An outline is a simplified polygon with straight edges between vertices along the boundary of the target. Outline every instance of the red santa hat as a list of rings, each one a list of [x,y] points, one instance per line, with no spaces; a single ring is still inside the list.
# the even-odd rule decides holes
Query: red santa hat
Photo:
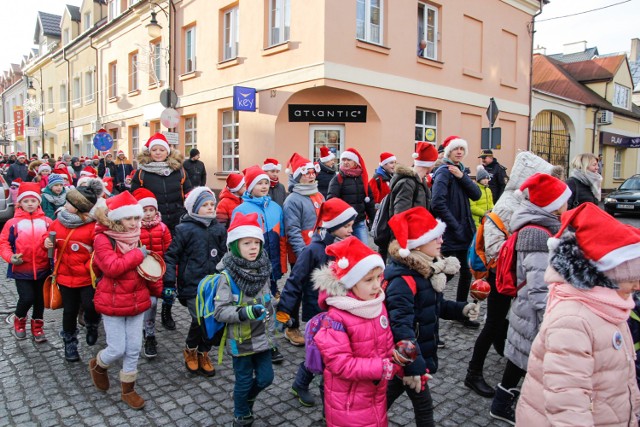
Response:
[[[133,178],[135,174],[136,170],[134,170],[136,169],[132,170],[130,174],[125,177],[128,179],[133,179]]]
[[[441,236],[445,232],[446,224],[438,219],[434,218],[432,214],[422,206],[418,206],[398,214],[392,216],[388,223],[391,228],[400,247],[399,253],[402,258],[409,256],[411,250],[419,247]]]
[[[319,209],[318,216],[315,228],[323,228],[330,232],[339,228],[350,221],[354,220],[357,215],[357,211],[352,207],[341,199],[339,198],[333,198],[324,202]]]
[[[22,179],[18,177],[13,180],[12,179],[11,186],[14,187],[19,187],[23,181],[22,180]]]
[[[133,196],[135,197],[138,202],[143,208],[151,206],[157,210],[158,208],[157,200],[154,194],[150,190],[141,187],[137,189],[133,192]]]
[[[258,182],[264,179],[268,181],[270,180],[268,175],[266,175],[259,165],[255,165],[250,167],[243,170],[244,177],[247,188],[246,188],[248,192],[251,192],[252,190]]]
[[[522,184],[516,194],[520,194],[528,189],[529,200],[534,204],[547,212],[553,212],[560,208],[568,200],[572,193],[568,186],[562,181],[548,174],[538,172],[526,179]]]
[[[95,169],[94,168],[90,166],[86,166],[86,167],[82,169],[80,173],[80,177],[86,177],[95,178],[97,177],[97,173]]]
[[[72,183],[72,178],[69,172],[67,167],[62,163],[59,167],[57,163],[56,166],[51,173],[56,174],[58,174],[63,176],[67,178],[67,182],[68,184]]]
[[[113,156],[113,154],[109,151],[103,151],[102,154],[105,159],[108,156]]]
[[[147,151],[150,151],[153,146],[158,145],[159,145],[165,148],[165,149],[169,154],[171,151],[168,142],[165,136],[161,133],[155,133],[155,134],[151,136],[145,145]]]
[[[249,238],[249,237],[258,239],[264,243],[264,233],[258,221],[258,214],[254,212],[246,215],[241,212],[237,212],[234,216],[227,232],[227,247],[233,242],[243,238]]]
[[[359,152],[354,148],[349,148],[341,153],[340,160],[346,159],[351,160],[358,164],[362,170],[362,179],[364,187],[364,194],[368,194],[368,175],[365,163]],[[367,195],[365,198],[365,202],[369,203],[370,199]]]
[[[143,213],[143,208],[138,204],[138,200],[128,191],[124,191],[116,196],[106,199],[106,203],[108,210],[108,218],[113,221],[117,221],[124,218],[135,217],[142,217]]]
[[[37,199],[40,204],[41,200],[41,191],[40,184],[35,182],[23,182],[19,187],[18,194],[16,199],[18,203],[24,198],[33,197]]]
[[[348,290],[354,286],[373,269],[378,267],[384,270],[385,265],[380,255],[355,237],[351,236],[346,239],[327,246],[326,251],[327,255],[334,257],[335,261],[330,264],[331,270],[340,283]]]
[[[301,175],[306,175],[310,170],[314,170],[317,173],[319,170],[319,166],[316,167],[314,163],[297,153],[294,153],[290,159],[286,171],[287,174],[292,174],[295,181]]]
[[[396,156],[393,154],[388,152],[384,152],[380,154],[380,161],[379,165],[382,166],[386,164],[397,160]]]
[[[229,191],[233,193],[240,191],[241,187],[245,185],[244,176],[240,173],[230,173],[227,177],[226,181],[226,185]]]
[[[106,176],[102,178],[104,192],[105,192],[107,196],[111,196],[112,195],[114,183],[113,182],[113,177],[108,177]],[[78,182],[80,186],[80,179]]]
[[[97,154],[93,156],[92,159],[93,160],[100,160],[100,158]]]
[[[124,151],[121,149],[119,149],[116,154],[116,157],[119,157],[121,155],[125,155]]]
[[[16,155],[16,156],[19,160],[19,158],[25,158],[26,160],[26,153],[22,152],[18,152]]]
[[[331,160],[336,158],[335,154],[327,147],[325,146],[321,146],[320,149],[320,160],[323,164]]]
[[[455,149],[462,147],[465,152],[465,157],[468,152],[468,146],[467,142],[458,136],[453,135],[446,138],[442,144],[442,147],[444,147],[444,157],[449,157],[450,152]]]
[[[428,142],[421,141],[416,144],[416,152],[411,155],[414,159],[414,166],[427,167],[432,167],[438,159],[438,154],[437,150],[434,145]]]
[[[264,160],[264,162],[262,168],[263,171],[273,171],[271,170],[281,171],[281,166],[278,161],[277,159],[269,158],[268,158]]]

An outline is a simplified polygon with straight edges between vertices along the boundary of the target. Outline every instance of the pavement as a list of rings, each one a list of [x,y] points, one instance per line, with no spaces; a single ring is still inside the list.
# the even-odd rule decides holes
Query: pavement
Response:
[[[109,369],[111,388],[107,393],[97,391],[91,381],[87,366],[89,359],[105,346],[104,331],[100,328],[100,339],[94,347],[88,347],[84,341],[84,328],[80,335],[81,362],[69,363],[64,360],[63,343],[57,334],[61,327],[62,310],[45,310],[45,331],[50,341],[38,345],[30,339],[19,341],[11,334],[12,325],[2,322],[0,326],[0,341],[2,356],[0,360],[0,426],[227,426],[232,424],[232,394],[234,379],[230,356],[226,355],[214,378],[208,378],[188,373],[184,365],[182,349],[190,320],[186,308],[176,304],[174,309],[177,331],[164,330],[158,315],[157,329],[158,357],[150,361],[141,356],[136,389],[146,401],[146,407],[140,411],[129,409],[120,399],[118,375],[119,367]],[[478,330],[465,329],[455,322],[442,321],[441,329],[446,348],[439,350],[440,368],[430,383],[434,406],[436,424],[440,426],[504,426],[508,424],[489,418],[490,399],[480,397],[462,385]],[[298,365],[304,359],[304,349],[292,346],[281,338],[280,349],[286,359],[282,365],[274,366],[275,382],[259,396],[254,409],[257,419],[253,426],[323,426],[321,409],[318,405],[310,408],[302,407],[289,391]],[[415,426],[411,401],[403,394],[389,411],[390,426]],[[13,280],[0,279],[0,314],[2,320],[14,311],[17,295]],[[491,349],[485,367],[485,378],[492,386],[498,382],[506,361]],[[455,299],[455,284],[444,292],[448,298]],[[6,263],[0,262],[0,277],[6,277]],[[319,398],[317,387],[311,390]]]

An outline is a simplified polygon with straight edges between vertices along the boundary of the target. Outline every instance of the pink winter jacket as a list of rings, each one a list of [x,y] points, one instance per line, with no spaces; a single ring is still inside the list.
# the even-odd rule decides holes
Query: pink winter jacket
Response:
[[[636,381],[634,343],[626,322],[615,325],[598,316],[581,302],[566,300],[560,302],[546,314],[540,330],[533,343],[528,364],[528,370],[518,403],[516,417],[518,426],[544,427],[579,426],[638,426],[636,415],[640,406],[640,395]],[[623,341],[617,350],[614,345],[614,336],[617,332],[621,333]]]
[[[386,309],[383,303],[382,312],[378,317],[371,319],[359,317],[334,307],[329,307],[328,312],[331,319],[341,322],[347,332],[342,332],[331,329],[319,329],[314,339],[322,354],[325,365],[324,375],[325,405],[326,423],[328,427],[383,427],[388,425],[386,411],[386,395],[387,381],[382,379],[383,373],[382,362],[384,358],[391,358],[394,345]],[[320,291],[319,306],[326,311],[326,292]],[[357,298],[349,292],[348,296]]]

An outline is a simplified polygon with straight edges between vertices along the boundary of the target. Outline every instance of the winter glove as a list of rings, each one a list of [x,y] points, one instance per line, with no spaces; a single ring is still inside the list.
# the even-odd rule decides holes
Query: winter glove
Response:
[[[403,385],[410,388],[411,389],[416,393],[420,392],[422,387],[421,376],[417,375],[415,376],[404,376],[402,382],[403,380]]]
[[[416,358],[418,354],[415,342],[412,340],[402,340],[397,342],[393,352],[393,362],[400,366],[404,366],[413,362]]]
[[[146,257],[149,253],[149,249],[148,251],[145,245],[143,245],[138,248],[142,253],[143,255],[143,257]]]
[[[429,370],[427,369],[425,374],[424,374],[420,376],[421,382],[421,391],[424,391],[426,383],[433,378],[432,375],[429,374]]]
[[[24,262],[22,259],[22,255],[21,253],[19,254],[14,254],[12,255],[10,260],[12,265],[20,265],[24,263]]]
[[[162,297],[163,301],[164,304],[171,305],[174,303],[176,295],[176,289],[174,288],[165,288],[162,293]]]
[[[260,304],[244,307],[239,311],[239,315],[240,321],[253,320],[257,321],[261,321],[265,319],[267,312],[266,308]]]
[[[478,304],[472,303],[468,303],[463,309],[463,315],[469,319],[470,320],[474,321],[478,319],[479,315],[479,308]]]
[[[280,311],[279,310],[276,314],[276,328],[281,332],[283,332],[285,328],[290,328],[292,327],[294,322],[290,315],[284,312]]]

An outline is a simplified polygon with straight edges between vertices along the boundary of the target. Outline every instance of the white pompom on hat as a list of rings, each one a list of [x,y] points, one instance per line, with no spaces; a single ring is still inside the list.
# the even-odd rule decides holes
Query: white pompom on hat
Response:
[[[246,215],[241,212],[237,212],[233,217],[227,232],[227,239],[226,243],[228,247],[233,242],[242,238],[249,238],[249,237],[258,239],[264,243],[264,233],[258,221],[258,214],[254,212]]]
[[[538,172],[526,179],[519,188],[520,192],[524,193],[525,190],[528,190],[529,200],[534,204],[547,212],[553,212],[560,208],[570,197],[572,193],[568,186],[562,181],[548,174]]]
[[[431,213],[423,207],[418,206],[393,216],[388,223],[401,249],[399,253],[401,257],[405,258],[409,256],[411,250],[419,247],[436,239],[442,235],[447,227],[445,223],[433,217]]]
[[[319,170],[319,166],[315,164],[298,153],[294,153],[288,162],[287,173],[292,174],[293,178],[296,179],[301,175],[306,175],[311,169],[317,173]]]
[[[351,236],[346,239],[327,246],[326,250],[326,254],[336,259],[331,265],[332,272],[343,286],[348,290],[352,288],[373,269],[378,267],[384,270],[385,265],[380,255],[355,237]]]

